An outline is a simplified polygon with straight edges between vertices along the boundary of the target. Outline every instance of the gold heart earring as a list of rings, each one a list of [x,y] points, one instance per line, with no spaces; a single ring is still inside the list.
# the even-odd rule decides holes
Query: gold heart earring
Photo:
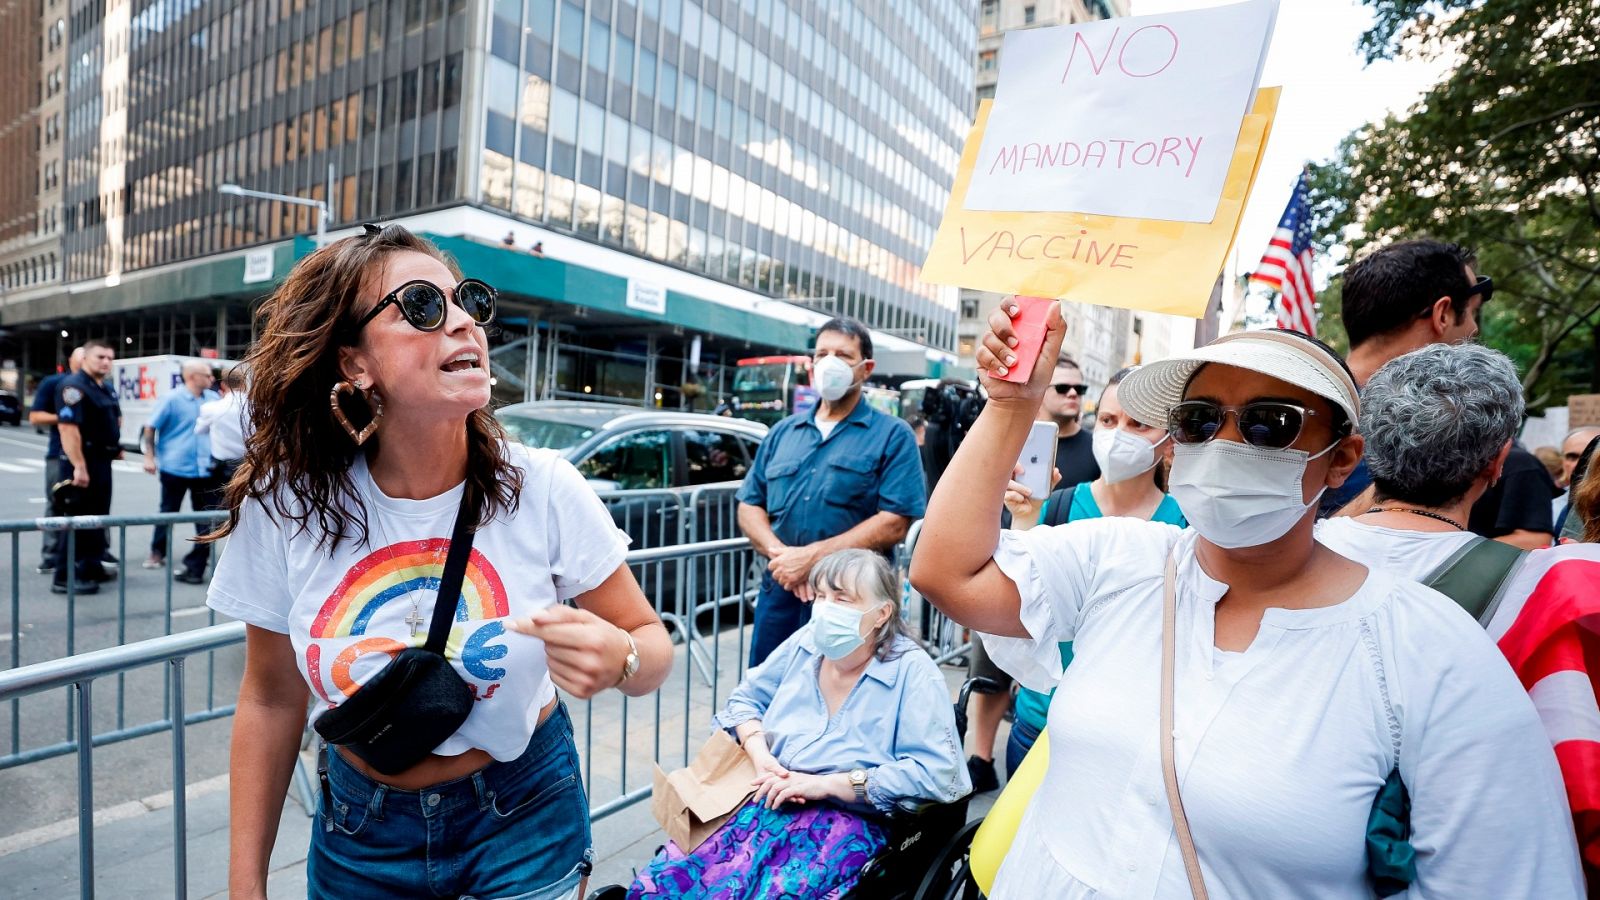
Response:
[[[381,398],[376,392],[366,393],[362,382],[358,380],[353,383],[349,381],[341,381],[335,384],[330,392],[330,407],[333,416],[359,448],[376,430],[383,415]],[[352,425],[341,406],[341,395],[348,393],[361,395],[371,409],[371,419],[367,425],[359,431]]]

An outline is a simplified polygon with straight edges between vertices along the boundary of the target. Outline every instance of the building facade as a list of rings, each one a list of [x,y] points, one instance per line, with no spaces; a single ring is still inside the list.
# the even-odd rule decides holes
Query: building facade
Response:
[[[0,3],[0,79],[9,87],[0,94],[0,157],[8,162],[0,171],[0,296],[58,282],[61,273],[60,230],[60,201],[63,171],[63,127],[65,103],[66,0],[37,1]]]
[[[8,299],[0,314],[8,331],[66,345],[97,332],[122,338],[127,353],[239,352],[250,340],[249,305],[272,285],[232,279],[244,256],[270,254],[273,278],[309,247],[293,238],[316,230],[315,208],[219,193],[224,184],[327,203],[335,235],[368,220],[409,222],[505,255],[507,315],[500,338],[531,355],[558,345],[602,359],[677,353],[681,369],[699,352],[724,361],[744,351],[794,350],[795,340],[759,339],[836,314],[856,315],[880,332],[887,346],[938,361],[955,349],[957,307],[954,290],[921,284],[916,276],[945,202],[973,107],[974,10],[963,0],[88,0],[43,0],[68,5],[61,234],[63,284]],[[641,279],[662,295],[711,304],[703,317],[632,302]],[[755,316],[742,334],[695,328],[727,311]],[[530,357],[506,368],[561,379],[565,364]],[[617,311],[598,300],[591,276],[627,295]],[[688,370],[657,376],[669,388],[697,377]]]
[[[1017,29],[1079,23],[1129,14],[1128,0],[979,0],[978,13],[979,35],[976,50],[975,87],[977,100],[992,99],[999,79],[999,63],[1004,34]],[[1094,399],[1109,377],[1133,358],[1136,341],[1134,314],[1128,311],[1066,302],[1061,308],[1068,325],[1063,351],[1080,364]],[[977,341],[987,329],[987,316],[999,305],[1002,294],[964,289],[958,295],[959,308],[957,354],[963,365],[974,366]]]

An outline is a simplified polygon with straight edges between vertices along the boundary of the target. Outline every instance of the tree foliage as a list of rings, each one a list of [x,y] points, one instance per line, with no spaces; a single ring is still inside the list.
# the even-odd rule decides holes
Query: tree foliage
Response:
[[[1313,211],[1325,240],[1344,243],[1357,255],[1364,246],[1412,236],[1431,236],[1477,247],[1480,272],[1494,277],[1497,291],[1483,318],[1483,342],[1510,353],[1523,368],[1530,405],[1564,402],[1565,394],[1600,389],[1596,322],[1600,316],[1600,30],[1595,0],[1362,0],[1374,10],[1375,25],[1360,41],[1370,60],[1395,56],[1437,57],[1454,62],[1446,76],[1407,112],[1368,124],[1347,137],[1333,161],[1313,168]]]

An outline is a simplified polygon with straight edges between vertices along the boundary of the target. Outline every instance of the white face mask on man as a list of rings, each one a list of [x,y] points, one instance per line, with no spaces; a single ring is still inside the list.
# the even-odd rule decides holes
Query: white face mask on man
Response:
[[[827,356],[813,363],[811,380],[813,386],[825,401],[834,402],[844,397],[855,384],[854,367],[839,357]]]
[[[1149,471],[1157,464],[1156,449],[1167,437],[1154,444],[1140,436],[1119,428],[1113,429],[1101,427],[1094,430],[1091,447],[1094,458],[1108,484],[1120,483]]]
[[[1176,444],[1168,489],[1192,527],[1215,546],[1231,549],[1259,546],[1281,538],[1314,506],[1326,490],[1325,485],[1308,503],[1303,500],[1303,479],[1309,461],[1325,455],[1338,445],[1338,440],[1314,455],[1302,450],[1262,448],[1227,440],[1216,439],[1200,444]]]

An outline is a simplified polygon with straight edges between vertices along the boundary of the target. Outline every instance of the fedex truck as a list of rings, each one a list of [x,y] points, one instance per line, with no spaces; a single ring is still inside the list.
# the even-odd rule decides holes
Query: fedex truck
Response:
[[[179,355],[159,355],[115,360],[110,378],[121,408],[122,420],[120,443],[125,450],[138,451],[140,433],[153,415],[156,407],[169,391],[182,388],[182,365],[191,360],[203,363],[218,371],[225,370],[235,364],[231,361]]]

